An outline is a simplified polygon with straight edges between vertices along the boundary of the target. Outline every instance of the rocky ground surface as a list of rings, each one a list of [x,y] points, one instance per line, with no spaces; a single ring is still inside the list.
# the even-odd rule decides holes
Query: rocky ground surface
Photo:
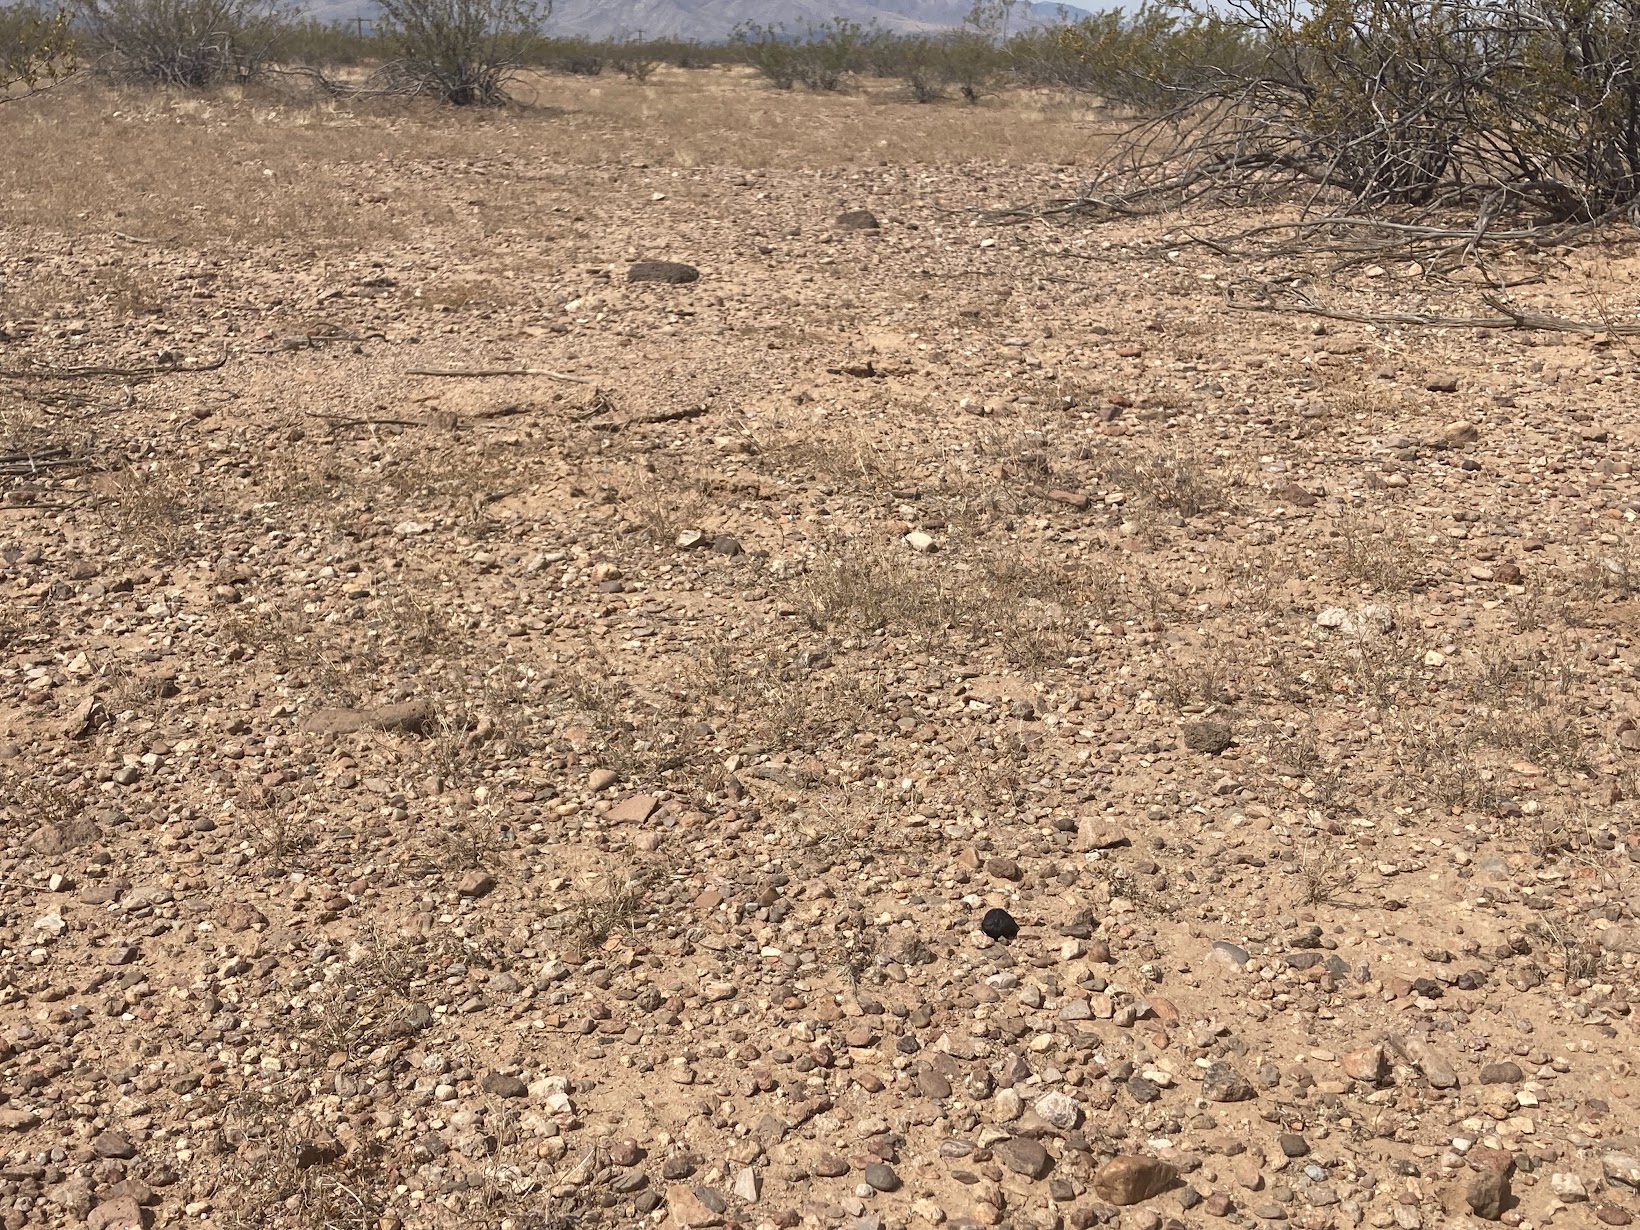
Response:
[[[1619,331],[1440,330],[1231,309],[1223,292],[1241,277],[1289,278],[1340,308],[1489,315],[1467,282],[1429,280],[1395,259],[1326,279],[1317,260],[1235,261],[1187,241],[1185,223],[979,225],[973,207],[1064,194],[1078,173],[981,149],[969,165],[669,166],[624,156],[620,130],[590,171],[552,152],[553,120],[523,115],[472,128],[465,158],[417,152],[412,121],[381,119],[382,155],[306,166],[359,220],[351,245],[311,242],[296,223],[197,241],[134,233],[90,143],[79,217],[0,233],[0,820],[0,1201],[5,1226],[513,1227],[1216,1227],[1628,1226],[1640,1212],[1640,1080],[1635,1075],[1640,893],[1636,351]],[[1617,325],[1633,316],[1622,238],[1533,267],[1519,305]],[[98,141],[213,140],[227,168],[268,117],[230,105],[113,114]],[[51,99],[8,110],[13,151],[51,128]]]

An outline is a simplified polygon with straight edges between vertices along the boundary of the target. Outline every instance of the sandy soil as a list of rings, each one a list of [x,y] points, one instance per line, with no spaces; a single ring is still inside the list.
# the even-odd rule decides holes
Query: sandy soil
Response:
[[[651,84],[546,82],[540,109],[479,118],[67,92],[0,109],[0,575],[0,1183],[5,1226],[622,1227],[1009,1227],[1627,1225],[1640,1209],[1635,1013],[1640,901],[1636,375],[1632,235],[1566,253],[1499,258],[1518,305],[1603,324],[1599,332],[1419,328],[1236,309],[1225,292],[1286,279],[1340,311],[1489,316],[1471,275],[1435,281],[1395,259],[1329,276],[1321,258],[1230,259],[1190,240],[1247,225],[1236,217],[986,225],[976,209],[1069,193],[1109,124],[1074,101],[1010,96],[979,108],[771,93],[734,74],[675,74]],[[687,262],[698,281],[630,282],[643,260]]]

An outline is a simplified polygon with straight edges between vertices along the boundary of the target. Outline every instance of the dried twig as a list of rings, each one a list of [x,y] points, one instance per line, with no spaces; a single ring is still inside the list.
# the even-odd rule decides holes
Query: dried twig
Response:
[[[423,420],[412,420],[393,418],[361,418],[333,415],[303,409],[302,413],[307,417],[321,420],[333,427],[376,426],[425,427],[433,425]]]
[[[44,368],[0,369],[0,377],[19,379],[66,380],[110,376],[132,379],[174,374],[189,374],[213,371],[225,365],[228,351],[224,350],[222,354],[209,362],[194,364],[177,363],[128,368],[105,366],[87,366],[64,368]]]
[[[514,368],[510,369],[411,369],[404,374],[413,376],[469,378],[511,377],[524,376],[541,377],[573,384],[594,384],[593,378],[575,376],[547,369]]]
[[[1484,295],[1483,302],[1504,315],[1500,317],[1449,317],[1417,313],[1351,311],[1326,305],[1291,287],[1281,288],[1291,301],[1277,302],[1274,288],[1268,283],[1242,284],[1260,297],[1255,300],[1237,299],[1237,287],[1228,288],[1225,294],[1227,305],[1236,310],[1308,315],[1356,323],[1442,328],[1511,329],[1618,335],[1640,335],[1640,325],[1580,320],[1523,311],[1496,295]]]

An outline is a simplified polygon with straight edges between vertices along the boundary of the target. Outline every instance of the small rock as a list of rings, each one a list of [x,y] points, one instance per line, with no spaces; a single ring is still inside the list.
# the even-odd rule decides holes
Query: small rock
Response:
[[[494,877],[479,869],[471,869],[463,875],[457,885],[457,891],[460,896],[471,898],[483,897],[493,890],[496,884]]]
[[[618,780],[618,774],[613,770],[606,768],[600,768],[592,771],[588,778],[588,790],[593,793],[598,793],[612,785]]]
[[[942,1074],[930,1068],[924,1067],[917,1070],[915,1079],[919,1092],[925,1097],[935,1100],[942,1100],[951,1096],[952,1089],[949,1080]]]
[[[1523,1080],[1524,1075],[1520,1067],[1512,1061],[1505,1061],[1485,1065],[1481,1070],[1479,1077],[1480,1083],[1484,1085],[1497,1084],[1517,1084]]]
[[[1556,1197],[1569,1204],[1588,1200],[1587,1189],[1581,1177],[1575,1173],[1565,1172],[1556,1172],[1550,1175],[1550,1186]]]
[[[1213,720],[1203,720],[1184,724],[1182,730],[1182,741],[1187,749],[1208,755],[1219,755],[1233,745],[1232,728],[1227,722]]]
[[[697,267],[679,262],[659,260],[638,261],[629,267],[627,278],[629,283],[647,282],[677,285],[695,282],[700,276]]]
[[[670,1220],[678,1226],[696,1228],[719,1226],[723,1223],[723,1215],[713,1209],[687,1184],[675,1183],[668,1187],[666,1198]]]
[[[1603,1174],[1608,1181],[1622,1183],[1630,1187],[1640,1188],[1640,1157],[1630,1153],[1612,1151],[1604,1155],[1602,1159]]]
[[[879,1192],[890,1193],[899,1189],[901,1182],[895,1170],[886,1163],[879,1162],[868,1164],[864,1169],[863,1176],[866,1183]]]
[[[1283,1133],[1278,1136],[1278,1144],[1286,1157],[1295,1159],[1307,1156],[1310,1151],[1310,1147],[1304,1136],[1294,1133]]]
[[[1250,954],[1247,949],[1226,941],[1214,942],[1208,954],[1208,958],[1231,972],[1241,972],[1250,961]]]
[[[1221,1103],[1246,1101],[1255,1097],[1255,1091],[1250,1083],[1225,1062],[1215,1062],[1204,1073],[1202,1083],[1202,1096],[1210,1101]]]
[[[739,540],[730,535],[720,535],[712,542],[712,550],[715,554],[727,557],[737,557],[743,554],[743,548]]]
[[[1009,881],[1019,881],[1022,877],[1022,872],[1017,862],[1013,859],[1000,856],[994,856],[986,861],[985,870],[991,875],[996,878]]]
[[[872,212],[862,209],[844,211],[835,219],[835,225],[838,229],[847,230],[875,230],[880,229],[880,222]]]
[[[0,1107],[0,1130],[9,1131],[26,1131],[38,1125],[40,1121],[38,1116],[32,1112],[23,1108],[14,1106]]]
[[[658,805],[658,800],[653,796],[645,794],[631,796],[610,809],[604,819],[609,823],[618,824],[641,823],[648,819]]]
[[[1465,1195],[1466,1201],[1475,1215],[1485,1220],[1495,1221],[1500,1218],[1510,1199],[1510,1184],[1508,1178],[1498,1171],[1487,1171],[1477,1176],[1470,1184]]]
[[[104,1131],[91,1140],[92,1151],[100,1158],[126,1160],[136,1157],[137,1152],[133,1144],[121,1134],[111,1131]]]
[[[1102,1199],[1116,1206],[1130,1206],[1151,1198],[1165,1191],[1176,1181],[1178,1172],[1171,1164],[1142,1155],[1128,1154],[1115,1157],[1096,1172],[1092,1181],[1093,1190]]]
[[[85,1221],[87,1230],[145,1230],[145,1222],[142,1209],[133,1197],[126,1196],[116,1199],[105,1201],[91,1210]]]
[[[920,553],[931,553],[935,547],[935,541],[930,535],[922,531],[911,531],[905,535],[903,540],[907,546]]]
[[[843,1159],[835,1155],[827,1154],[821,1154],[809,1167],[810,1172],[816,1176],[824,1178],[836,1178],[848,1174],[848,1163]]]
[[[1627,1226],[1631,1224],[1633,1219],[1631,1214],[1619,1206],[1606,1202],[1591,1206],[1591,1210],[1596,1218],[1603,1224],[1614,1226]]]
[[[1377,1084],[1389,1074],[1390,1066],[1384,1048],[1376,1044],[1345,1055],[1339,1061],[1344,1074],[1354,1080]]]
[[[492,1070],[481,1079],[481,1087],[484,1091],[498,1097],[507,1098],[519,1098],[527,1096],[529,1091],[527,1083],[518,1075]]]
[[[1046,1122],[1062,1131],[1070,1131],[1078,1126],[1082,1117],[1081,1108],[1077,1101],[1061,1091],[1052,1091],[1040,1098],[1035,1105],[1036,1113]]]
[[[994,1154],[1007,1168],[1030,1179],[1039,1180],[1047,1174],[1052,1165],[1053,1158],[1040,1143],[1027,1137],[1016,1137],[1001,1142],[993,1147]]]
[[[756,1171],[750,1167],[741,1167],[736,1172],[731,1192],[737,1200],[745,1204],[755,1204],[761,1197],[761,1180]]]

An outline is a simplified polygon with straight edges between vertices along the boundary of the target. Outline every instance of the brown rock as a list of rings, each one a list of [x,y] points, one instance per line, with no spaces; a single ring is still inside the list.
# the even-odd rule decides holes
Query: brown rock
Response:
[[[124,1135],[111,1131],[103,1131],[91,1141],[92,1150],[98,1157],[121,1160],[134,1158],[137,1152],[134,1146]]]
[[[465,897],[474,898],[485,896],[495,888],[496,882],[493,876],[479,869],[471,869],[463,875],[457,886],[458,894]]]
[[[1208,755],[1218,755],[1231,747],[1233,742],[1232,729],[1227,722],[1212,720],[1203,720],[1184,724],[1181,733],[1182,741],[1187,749]]]
[[[1053,1165],[1053,1158],[1038,1141],[1023,1137],[1015,1137],[993,1146],[993,1154],[1009,1169],[1030,1179],[1042,1179]]]
[[[411,701],[371,709],[325,708],[314,710],[301,720],[299,728],[308,733],[337,735],[370,730],[389,731],[422,735],[431,725],[435,716],[431,704],[425,701]]]
[[[235,932],[243,932],[259,926],[265,926],[268,920],[259,910],[247,903],[235,901],[227,901],[216,910],[216,922],[227,930]]]
[[[653,796],[642,794],[630,796],[609,810],[605,818],[610,823],[640,823],[648,819],[658,805],[658,800]]]
[[[87,1230],[143,1230],[146,1224],[144,1211],[132,1197],[125,1197],[103,1202],[91,1210],[86,1220]]]
[[[1383,1047],[1376,1044],[1345,1055],[1340,1059],[1340,1065],[1345,1074],[1353,1080],[1376,1083],[1384,1079],[1390,1071],[1388,1059]]]
[[[1083,816],[1078,821],[1075,849],[1081,852],[1125,847],[1131,844],[1128,835],[1119,828],[1092,816]]]
[[[1591,1205],[1591,1210],[1595,1216],[1602,1224],[1621,1227],[1630,1225],[1633,1219],[1631,1214],[1620,1206],[1607,1202]]]
[[[1466,1201],[1475,1215],[1485,1220],[1497,1221],[1509,1203],[1511,1194],[1509,1180],[1504,1174],[1489,1170],[1479,1175],[1469,1186],[1465,1195]]]
[[[86,818],[77,818],[58,823],[43,824],[32,836],[29,843],[36,853],[49,857],[65,853],[101,837],[101,831],[97,824]]]
[[[713,1210],[686,1184],[673,1184],[667,1188],[667,1202],[669,1218],[673,1224],[684,1227],[699,1228],[723,1225],[723,1215]]]
[[[1151,1198],[1168,1189],[1177,1179],[1177,1169],[1170,1164],[1147,1156],[1130,1154],[1117,1156],[1098,1170],[1093,1179],[1093,1189],[1101,1199],[1118,1206],[1129,1206]]]

